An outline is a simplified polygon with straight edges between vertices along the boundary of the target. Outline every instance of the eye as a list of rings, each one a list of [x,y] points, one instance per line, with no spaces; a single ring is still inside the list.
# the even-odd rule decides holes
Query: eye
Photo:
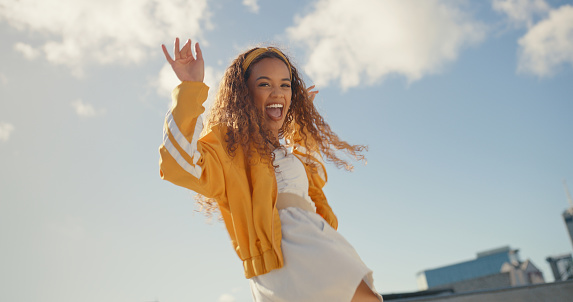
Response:
[[[289,82],[288,84],[286,83],[284,84],[282,84],[281,87],[285,87],[290,88],[291,86],[291,85]]]
[[[265,82],[262,82],[257,85],[260,87],[265,87],[269,86],[269,84]]]

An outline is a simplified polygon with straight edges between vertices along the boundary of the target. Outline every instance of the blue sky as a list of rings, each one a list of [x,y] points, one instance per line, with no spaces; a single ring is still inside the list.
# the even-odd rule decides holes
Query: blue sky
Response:
[[[0,265],[1,301],[250,301],[250,290],[222,223],[208,220],[195,210],[192,193],[159,179],[158,148],[161,143],[163,120],[170,101],[169,93],[177,82],[165,62],[159,45],[172,43],[176,36],[201,42],[207,67],[206,80],[213,94],[221,74],[234,56],[251,45],[268,44],[282,46],[305,74],[306,84],[316,84],[320,92],[315,102],[334,130],[344,139],[369,146],[367,166],[358,162],[352,174],[328,165],[329,179],[325,192],[340,221],[339,231],[351,242],[374,273],[376,288],[383,293],[417,291],[416,272],[475,258],[475,253],[506,245],[520,249],[521,260],[529,259],[543,271],[546,281],[554,280],[544,258],[573,250],[560,215],[568,205],[561,181],[566,178],[573,189],[573,1],[515,0],[473,1],[292,1],[170,0],[68,1],[0,0]]]

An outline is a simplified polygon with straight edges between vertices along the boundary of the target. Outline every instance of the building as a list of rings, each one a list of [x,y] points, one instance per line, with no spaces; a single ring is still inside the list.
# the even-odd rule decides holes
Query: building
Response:
[[[573,258],[571,254],[562,255],[547,257],[546,260],[549,264],[552,270],[553,275],[555,281],[560,281],[569,280],[573,279]]]
[[[505,262],[501,269],[500,274],[508,273],[510,281],[510,286],[520,286],[545,283],[542,273],[529,259],[524,262],[512,263]],[[490,287],[495,289],[495,286]]]
[[[518,286],[541,283],[545,282],[541,271],[530,261],[520,262],[518,255],[518,250],[507,246],[479,253],[476,259],[433,269],[426,270],[417,274],[418,284],[420,290],[434,289],[443,289],[448,288],[457,293],[462,292],[507,287]]]
[[[422,290],[439,287],[448,284],[470,279],[482,277],[499,273],[504,263],[519,262],[518,255],[518,250],[512,250],[508,246],[478,253],[476,259],[455,264],[427,270],[421,272],[417,274],[418,288]]]
[[[481,302],[485,301],[490,302],[537,302],[541,301],[560,302],[568,302],[572,301],[573,293],[573,280],[567,281],[508,287],[459,293],[445,290],[433,290],[413,293],[391,294],[383,295],[384,301],[409,302]]]

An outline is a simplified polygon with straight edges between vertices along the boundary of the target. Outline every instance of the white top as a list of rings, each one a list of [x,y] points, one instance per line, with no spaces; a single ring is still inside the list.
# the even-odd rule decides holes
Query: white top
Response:
[[[277,182],[278,193],[290,193],[298,195],[302,197],[309,202],[314,210],[316,207],[308,194],[309,184],[306,172],[303,163],[293,154],[281,148],[274,151],[275,156],[274,165],[279,167],[275,169],[275,174]]]

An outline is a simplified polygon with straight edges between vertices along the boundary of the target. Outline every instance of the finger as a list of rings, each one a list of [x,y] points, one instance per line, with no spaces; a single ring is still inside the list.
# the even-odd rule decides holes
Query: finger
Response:
[[[307,91],[311,92],[310,91],[316,86],[314,85],[313,85],[309,87],[308,86]]]
[[[163,43],[162,45],[162,49],[167,61],[171,64],[172,63],[174,62],[167,50],[166,46]]]
[[[308,94],[308,99],[312,104],[314,100],[316,95],[318,94],[318,90],[314,91],[310,91],[310,89],[314,88],[314,85],[308,88],[309,89]]]
[[[203,60],[202,52],[200,48],[198,41],[195,45],[196,59],[199,60]]]
[[[187,49],[186,55],[189,57],[193,58],[192,49],[191,51],[191,46],[192,44],[191,39],[188,39],[188,42],[187,42],[189,46]]]
[[[187,40],[183,47],[182,47],[180,55],[181,59],[185,59],[189,57],[192,57],[192,55],[190,56],[189,54],[191,46],[190,40]]]
[[[175,60],[180,59],[180,53],[179,42],[179,38],[176,38],[175,43],[174,50],[174,54]]]

